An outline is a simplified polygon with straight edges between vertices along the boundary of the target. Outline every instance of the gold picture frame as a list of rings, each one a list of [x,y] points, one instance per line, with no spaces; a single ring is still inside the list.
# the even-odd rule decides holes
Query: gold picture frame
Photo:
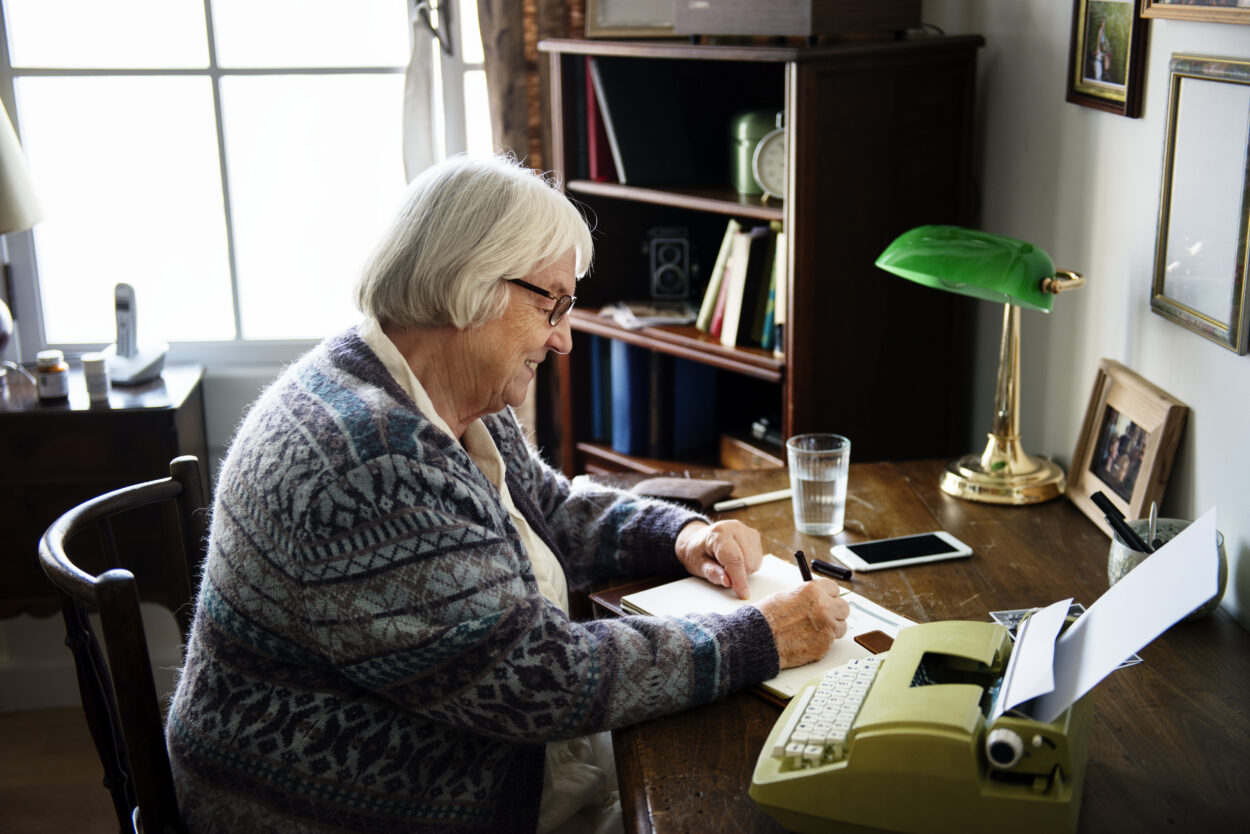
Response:
[[[1171,76],[1150,310],[1242,356],[1250,352],[1250,292],[1246,291],[1250,262],[1250,130],[1243,115],[1250,110],[1250,61],[1173,53],[1169,66]],[[1240,130],[1233,114],[1241,113]]]
[[[587,38],[660,38],[673,36],[675,7],[675,0],[585,0],[585,29]]]
[[[1072,458],[1065,490],[1068,498],[1110,536],[1111,530],[1104,520],[1104,514],[1090,497],[1101,490],[1130,521],[1148,513],[1151,502],[1162,500],[1188,410],[1185,404],[1118,362],[1104,357],[1100,363],[1077,445]]]
[[[1147,18],[1174,19],[1213,22],[1250,24],[1250,7],[1234,5],[1235,0],[1162,0],[1141,0],[1141,16]]]
[[[1069,56],[1066,101],[1136,119],[1141,114],[1146,56],[1147,23],[1137,12],[1137,0],[1074,0],[1072,28]]]

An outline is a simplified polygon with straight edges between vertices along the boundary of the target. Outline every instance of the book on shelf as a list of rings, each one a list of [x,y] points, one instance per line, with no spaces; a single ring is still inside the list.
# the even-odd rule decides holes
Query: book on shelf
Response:
[[[721,345],[729,347],[752,343],[751,337],[756,307],[760,303],[761,285],[768,272],[772,233],[766,225],[738,232],[733,242],[724,280],[725,303],[720,338]]]
[[[605,339],[611,342],[610,369],[610,424],[607,428],[613,449],[624,454],[666,459],[679,458],[692,452],[714,448],[717,439],[716,370],[712,366],[635,346],[615,339]],[[592,401],[592,422],[595,407]]]
[[[623,454],[642,456],[648,453],[650,425],[650,351],[613,338],[611,342],[611,444],[614,450]]]
[[[631,60],[627,58],[594,56],[589,59],[592,83],[619,183],[633,185],[657,185],[674,184],[688,181],[696,170],[689,140],[685,133],[686,105],[668,76],[664,62]]]
[[[671,385],[673,400],[671,412],[665,417],[672,428],[670,451],[672,457],[680,459],[697,450],[714,447],[718,436],[717,427],[718,412],[716,403],[717,373],[712,366],[682,358],[672,357],[673,377]]]
[[[778,357],[784,354],[784,328],[786,320],[788,293],[788,235],[782,230],[778,229],[774,246],[774,261],[773,270],[774,292],[773,318],[771,328],[771,342],[769,346]]]
[[[776,284],[776,274],[774,269],[770,276],[768,293],[764,308],[763,320],[761,327],[761,336],[760,347],[765,350],[773,350],[775,337]]]
[[[723,279],[722,280],[716,294],[716,299],[714,304],[712,317],[709,325],[708,334],[713,337],[719,339],[723,328],[723,322],[726,303],[726,299],[728,292],[728,281]],[[725,272],[727,277],[729,267],[727,263]]]
[[[617,182],[618,178],[607,131],[593,81],[591,65],[592,58],[588,55],[585,60],[585,131],[586,137],[587,171],[589,179],[599,182]]]
[[[611,346],[612,340],[589,333],[587,339],[591,396],[591,438],[596,441],[609,441],[612,435],[612,409]]]
[[[709,365],[653,351],[651,367],[650,427],[648,457],[663,459],[681,459],[695,452],[709,450],[714,447],[717,438],[716,371]]]
[[[763,250],[754,266],[758,269],[755,279],[756,289],[749,300],[751,313],[748,330],[745,321],[740,334],[740,341],[750,345],[764,347],[765,337],[764,329],[767,316],[769,299],[773,289],[775,258],[774,250],[776,239],[775,231],[770,230],[763,245]]]
[[[710,332],[714,312],[721,294],[721,289],[725,271],[734,237],[741,228],[741,224],[734,218],[729,218],[725,230],[700,308],[696,324],[697,329],[705,333]]]
[[[691,576],[626,595],[621,599],[621,608],[632,614],[679,617],[690,614],[729,614],[772,593],[793,587],[804,581],[794,562],[766,553],[760,570],[750,576],[750,600],[740,600],[732,590],[713,585],[702,578]],[[892,638],[914,622],[883,607],[858,593],[842,588],[841,598],[851,606],[847,634],[835,641],[827,654],[821,659],[805,665],[783,670],[775,677],[761,683],[762,688],[780,698],[790,699],[812,678],[853,659],[870,655],[870,651],[855,641],[855,637],[873,631],[882,631]]]

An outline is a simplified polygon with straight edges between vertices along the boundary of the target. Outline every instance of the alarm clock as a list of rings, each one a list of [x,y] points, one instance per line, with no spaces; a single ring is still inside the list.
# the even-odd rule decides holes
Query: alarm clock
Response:
[[[766,196],[784,200],[786,186],[786,171],[787,165],[786,154],[787,134],[784,126],[767,133],[758,143],[752,156],[752,171],[755,180]]]

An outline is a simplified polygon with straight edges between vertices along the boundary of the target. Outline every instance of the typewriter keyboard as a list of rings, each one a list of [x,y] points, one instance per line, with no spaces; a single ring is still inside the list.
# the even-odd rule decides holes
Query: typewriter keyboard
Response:
[[[787,759],[794,768],[826,764],[839,760],[845,755],[847,736],[881,663],[881,657],[871,656],[853,660],[842,666],[829,670],[816,685],[807,686],[799,694],[785,726],[777,736],[771,753],[775,759]]]

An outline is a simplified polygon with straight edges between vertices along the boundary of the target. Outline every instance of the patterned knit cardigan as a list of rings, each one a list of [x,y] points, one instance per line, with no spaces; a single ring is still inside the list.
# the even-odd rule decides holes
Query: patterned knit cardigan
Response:
[[[165,727],[182,810],[191,832],[393,831],[486,832],[535,830],[547,742],[634,723],[711,700],[777,674],[778,658],[766,621],[752,605],[730,617],[630,618],[577,623],[544,599],[499,495],[460,446],[426,419],[353,330],[310,351],[261,396],[239,429],[217,483],[209,549],[186,659]],[[562,478],[529,450],[510,410],[485,419],[507,465],[508,486],[518,508],[558,557],[574,587],[595,578],[674,571],[673,543],[680,528],[695,516],[673,506]]]

